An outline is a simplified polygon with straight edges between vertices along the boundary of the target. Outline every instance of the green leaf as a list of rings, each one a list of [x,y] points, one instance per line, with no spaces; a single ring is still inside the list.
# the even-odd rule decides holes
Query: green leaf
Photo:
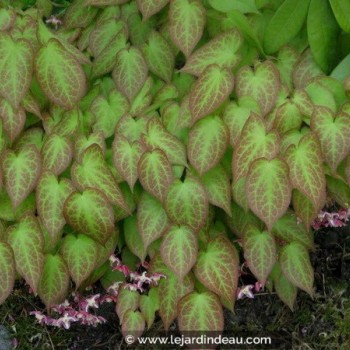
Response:
[[[325,177],[322,164],[322,157],[321,148],[317,136],[313,133],[309,133],[304,135],[297,145],[292,145],[286,150],[285,159],[290,169],[290,178],[293,188],[297,189],[308,198],[310,199],[314,207],[318,210],[322,208],[325,202],[326,195],[325,191],[326,185]]]
[[[279,152],[280,139],[278,133],[273,130],[269,132],[264,120],[260,117],[254,114],[248,119],[244,126],[239,140],[235,149],[234,148],[232,163],[232,170],[234,181],[237,181],[241,178],[247,176],[249,168],[253,161],[259,158],[273,159]]]
[[[141,140],[151,151],[158,148],[162,150],[173,165],[180,165],[187,166],[186,148],[182,142],[175,136],[169,133],[164,127],[159,118],[153,117],[148,120],[147,126],[147,130],[146,134],[141,136]]]
[[[340,81],[344,81],[350,74],[350,54],[348,54],[333,70],[330,75],[330,77],[332,77]]]
[[[105,160],[104,156],[101,149],[96,143],[87,148],[84,152],[80,163],[74,163],[71,170],[72,181],[78,189],[82,190],[91,187],[100,190],[112,204],[119,206],[124,209],[128,210],[127,206],[117,183]]]
[[[100,268],[103,264],[107,262],[109,257],[114,253],[119,239],[119,231],[117,227],[115,227],[115,228],[112,232],[112,234],[105,244],[104,246],[99,244],[96,244],[98,249],[98,253],[97,254],[95,267]]]
[[[311,119],[311,129],[316,132],[320,142],[322,151],[326,162],[331,168],[334,173],[335,173],[338,166],[345,157],[350,153],[350,115],[344,112],[341,112],[336,115],[329,109],[326,107],[315,106],[314,112]]]
[[[306,19],[309,6],[310,0],[285,0],[278,9],[268,24],[264,34],[264,47],[267,54],[272,54],[279,50],[283,45],[287,44],[290,40],[296,36],[301,29]]]
[[[57,254],[58,255],[47,254],[45,257],[44,266],[42,276],[40,280],[38,292],[40,297],[43,301],[47,307],[59,304],[63,302],[68,292],[69,284],[69,272],[66,264],[61,256]]]
[[[292,202],[293,208],[298,218],[300,218],[306,227],[309,228],[323,206],[323,205],[316,208],[310,199],[298,190],[294,189],[292,195]]]
[[[140,91],[136,96],[133,101],[129,110],[129,113],[134,116],[138,116],[147,113],[147,108],[150,107],[153,98],[151,89],[152,89],[154,84],[153,79],[151,76],[149,76]],[[155,100],[154,103],[156,103]]]
[[[259,103],[263,117],[270,112],[275,104],[280,88],[280,77],[277,67],[270,61],[266,61],[262,63],[260,62],[255,63],[254,68],[247,66],[242,67],[237,73],[236,80],[236,92],[239,98],[247,95],[252,97]]]
[[[85,235],[80,234],[76,236],[71,234],[69,234],[64,237],[60,251],[60,253],[65,261],[67,265],[70,274],[72,278],[76,285],[77,290],[81,284],[92,272],[94,270],[97,259],[98,247],[97,243]]]
[[[279,239],[287,242],[291,242],[295,241],[300,243],[304,245],[309,249],[313,248],[314,244],[313,242],[313,238],[310,231],[306,229],[305,225],[301,221],[300,223],[298,219],[294,212],[288,209],[286,213],[279,219],[275,222],[270,232]]]
[[[178,324],[180,332],[193,331],[204,331],[202,332],[211,331],[222,332],[224,327],[224,320],[223,311],[218,297],[213,292],[206,292],[200,293],[196,292],[192,292],[181,299],[178,306]]]
[[[170,185],[174,179],[171,164],[168,159],[164,152],[159,149],[155,149],[152,151],[148,151],[143,154],[138,164],[138,176],[143,188],[163,203],[166,194]]]
[[[254,13],[259,14],[258,10],[255,3],[255,0],[237,0],[233,1],[229,0],[209,0],[208,2],[215,10],[226,13],[230,13],[231,11],[236,10],[240,11],[242,13]]]
[[[139,306],[140,294],[136,291],[131,291],[125,288],[121,288],[126,285],[122,285],[119,291],[116,304],[116,312],[120,321],[120,324],[122,324],[124,317],[124,316],[128,310],[135,311]]]
[[[40,85],[40,86],[48,98],[53,102],[67,109],[70,109],[76,106],[81,98],[85,95],[86,89],[86,79],[85,74],[80,64],[76,60],[63,46],[57,39],[50,39],[47,44],[38,51],[35,58],[35,66],[36,76]]]
[[[128,99],[130,103],[140,90],[145,82],[147,78],[148,69],[147,64],[141,52],[138,48],[134,47],[129,47],[131,48],[126,48],[119,51],[116,57],[116,64],[114,69],[112,75],[117,87]]]
[[[39,281],[43,270],[44,258],[43,249],[44,251],[44,238],[36,218],[31,215],[25,215],[14,225],[9,227],[7,233],[7,241],[13,250],[15,259],[17,272],[23,277],[33,290],[36,295],[37,294]]]
[[[188,57],[202,36],[205,23],[205,10],[200,1],[194,0],[175,0],[171,2],[168,17],[169,15],[169,30],[171,38],[177,47]]]
[[[141,336],[144,331],[145,327],[145,320],[141,312],[137,311],[127,310],[124,315],[122,325],[122,334],[126,337],[132,335],[134,340],[134,341],[140,336]]]
[[[1,31],[5,31],[11,28],[13,25],[16,19],[16,13],[14,10],[10,9],[1,8],[0,11],[0,29]]]
[[[296,242],[292,242],[282,248],[280,255],[279,260],[281,267],[283,273],[290,282],[295,286],[305,291],[312,297],[314,294],[313,288],[314,278],[314,272],[310,262],[309,254],[306,248],[301,244]]]
[[[149,120],[149,118],[144,116],[133,118],[131,114],[126,113],[120,120],[117,125],[116,130],[116,134],[120,134],[126,138],[131,142],[137,141],[141,139],[141,135],[145,133],[147,129],[147,123]]]
[[[199,251],[198,258],[194,270],[195,275],[204,286],[221,297],[223,303],[228,309],[233,310],[233,309],[238,281],[239,261],[238,253],[231,242],[223,235],[219,235],[208,242],[206,247],[202,250]]]
[[[147,324],[147,329],[151,329],[149,328],[154,324],[155,314],[159,309],[159,298],[158,289],[156,288],[151,288],[147,295],[141,295],[140,298],[140,309],[143,316]]]
[[[6,189],[11,199],[12,204],[14,208],[20,205],[31,192],[35,189],[41,170],[41,160],[40,153],[34,145],[29,145],[27,148],[21,149],[17,152],[10,150],[5,151],[2,156],[2,170]]]
[[[104,136],[102,132],[93,132],[86,136],[83,134],[78,135],[75,137],[74,148],[74,159],[80,162],[81,162],[82,156],[83,155],[85,150],[90,146],[94,144],[98,145],[101,149],[103,154],[105,154],[106,150],[106,145]]]
[[[233,89],[234,85],[234,79],[230,70],[226,68],[220,68],[218,65],[214,64],[206,68],[203,73],[195,83],[192,88],[190,94],[190,109],[193,123],[216,110],[229,96]]]
[[[98,11],[98,8],[91,6],[84,6],[85,0],[75,0],[71,5],[67,7],[67,10],[63,19],[64,24],[66,29],[79,28],[83,28],[88,26],[94,19]]]
[[[276,245],[273,236],[269,232],[265,231],[261,231],[254,226],[250,226],[245,233],[243,240],[244,256],[249,268],[258,280],[264,285],[277,259]]]
[[[234,28],[215,37],[191,54],[187,60],[185,66],[180,70],[183,72],[198,76],[202,74],[209,65],[216,64],[222,67],[233,69],[239,62],[241,58],[238,52],[242,44],[243,40],[239,32]]]
[[[134,216],[130,216],[124,220],[124,233],[125,241],[127,246],[133,254],[137,256],[142,262],[144,261],[147,254],[146,248],[144,244],[138,228],[137,218],[136,215],[132,215]]]
[[[16,274],[15,264],[15,260],[13,252],[11,246],[6,243],[0,241],[0,263],[1,267],[0,274],[0,282],[1,280],[0,289],[0,305],[5,301],[12,291],[14,286]]]
[[[80,233],[85,234],[91,238],[104,245],[111,235],[114,227],[114,221],[113,208],[103,193],[96,189],[88,188],[81,193],[74,192],[68,197],[64,204],[64,216],[68,224],[72,226],[74,230]]]
[[[157,13],[163,8],[166,6],[169,1],[170,0],[137,0],[136,2],[139,10],[142,14],[143,18],[143,21],[145,21],[150,17]]]
[[[174,225],[169,227],[169,228],[163,236],[160,251],[161,257],[164,262],[178,277],[181,281],[186,276],[196,262],[198,250],[198,241],[196,233],[186,226],[176,226]]]
[[[248,203],[251,209],[260,219],[266,223],[268,230],[270,230],[275,222],[283,215],[288,208],[291,200],[292,188],[289,179],[289,168],[285,161],[275,157],[273,160],[268,160],[263,158],[256,160],[251,164],[248,175],[246,184],[246,188]]]
[[[333,199],[344,208],[349,208],[350,204],[350,188],[348,184],[341,179],[335,178],[330,176],[326,176],[327,188],[328,192]]]
[[[348,15],[349,15],[350,11],[350,1],[348,0],[330,0],[330,4],[332,8],[333,12],[334,15],[341,29],[348,33],[350,32],[350,19]]]
[[[28,91],[30,86],[33,72],[33,50],[29,42],[25,39],[13,40],[10,35],[4,32],[1,32],[0,37],[0,76],[5,77],[0,85],[0,94],[5,98],[16,108],[18,108],[21,102]]]
[[[231,208],[230,202],[231,202],[230,180],[222,165],[220,164],[210,170],[202,176],[201,180],[207,192],[208,196],[209,203],[221,208],[230,216]]]
[[[137,223],[140,235],[146,250],[151,243],[152,243],[162,236],[169,223],[169,220],[166,213],[161,204],[158,200],[146,192],[144,191],[141,196],[138,204],[137,215]]]
[[[312,54],[316,62],[325,73],[328,73],[332,67],[335,59],[337,44],[337,37],[339,32],[339,28],[333,14],[328,0],[311,0],[307,20],[307,28],[308,38]],[[327,26],[324,26],[326,22]]]
[[[16,139],[23,129],[25,125],[26,119],[26,114],[24,109],[20,107],[17,109],[12,106],[7,100],[1,98],[0,103],[0,115],[3,124],[3,128],[6,132],[9,137],[10,141],[12,142]]]
[[[197,232],[204,224],[208,213],[208,201],[207,194],[204,187],[200,181],[194,177],[190,176],[187,176],[183,183],[177,178],[170,186],[165,199],[165,209],[170,219],[175,223],[181,225],[188,225]]]
[[[280,134],[284,134],[289,131],[295,129],[299,131],[303,122],[303,116],[297,105],[291,101],[287,101],[278,107],[275,113],[275,117],[273,122],[273,126]]]
[[[47,170],[40,175],[36,190],[37,206],[37,210],[44,227],[47,229],[53,246],[58,242],[62,235],[62,230],[66,222],[66,221],[63,215],[63,207],[65,201],[74,190],[74,188],[70,180],[63,178],[59,182],[55,174]]]
[[[165,81],[165,82],[170,83],[173,74],[175,59],[173,52],[170,45],[162,35],[156,31],[152,31],[148,38],[147,42],[143,45],[142,50],[143,53],[150,71]]]
[[[54,134],[49,135],[43,145],[42,153],[43,168],[52,171],[56,175],[58,175],[65,171],[70,164],[73,156],[73,145],[68,137],[61,136],[53,133]]]
[[[119,134],[115,134],[115,135],[112,147],[113,155],[113,162],[118,172],[122,178],[126,180],[131,190],[132,190],[138,178],[138,164],[141,157],[144,152],[144,148],[142,144],[137,141],[131,142],[125,137]]]
[[[199,173],[201,175],[216,166],[221,160],[229,143],[229,131],[225,124],[219,116],[208,116],[198,121],[192,128],[189,134],[188,145],[188,157],[190,162]]]
[[[293,48],[289,46],[283,46],[278,52],[277,60],[276,65],[279,71],[281,80],[281,84],[287,85],[289,90],[292,91],[294,87],[293,84],[293,70],[298,62],[300,58],[300,54]]]

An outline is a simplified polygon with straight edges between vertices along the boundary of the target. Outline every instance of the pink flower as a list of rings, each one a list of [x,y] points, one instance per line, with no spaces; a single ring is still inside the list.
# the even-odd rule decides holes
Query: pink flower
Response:
[[[252,298],[250,299],[254,298],[254,295],[252,291],[254,289],[254,285],[246,285],[242,287],[237,289],[237,300],[242,299],[245,297]]]
[[[67,313],[66,313],[56,321],[58,327],[62,327],[66,329],[69,329],[71,325],[71,322],[76,322],[78,319],[75,317],[71,316]]]

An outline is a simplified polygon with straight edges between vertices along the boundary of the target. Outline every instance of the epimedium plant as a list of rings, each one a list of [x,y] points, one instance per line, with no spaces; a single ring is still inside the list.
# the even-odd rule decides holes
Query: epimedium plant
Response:
[[[350,201],[350,55],[350,2],[334,0],[238,0],[234,1],[198,0],[77,0],[58,9],[48,0],[37,0],[35,4],[0,2],[0,146],[1,156],[0,179],[0,304],[11,293],[16,278],[23,278],[49,309],[63,302],[70,289],[81,290],[99,280],[107,288],[118,282],[123,283],[115,303],[124,333],[134,331],[138,334],[151,326],[158,311],[166,330],[176,318],[180,330],[224,330],[223,307],[233,311],[242,260],[260,284],[274,291],[293,310],[298,288],[313,296],[313,271],[308,254],[313,248],[313,225],[323,207],[336,203],[348,209]],[[109,266],[109,258],[116,250],[119,267],[112,272]],[[148,269],[130,274],[140,262]],[[151,276],[162,276],[154,284]],[[130,279],[138,283],[130,288]]]

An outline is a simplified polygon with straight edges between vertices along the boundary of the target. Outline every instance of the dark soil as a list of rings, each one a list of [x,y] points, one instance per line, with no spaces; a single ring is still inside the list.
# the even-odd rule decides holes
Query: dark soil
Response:
[[[256,335],[266,332],[274,332],[277,337],[287,338],[293,342],[292,349],[339,349],[343,350],[350,349],[350,227],[340,229],[326,229],[320,230],[315,233],[316,248],[311,257],[315,272],[316,295],[313,301],[305,292],[299,292],[294,312],[282,303],[275,294],[264,292],[257,294],[255,299],[246,299],[236,302],[235,313],[226,312],[226,329],[233,335],[241,335],[245,334]],[[99,311],[99,315],[104,316],[108,322],[95,328],[75,325],[67,330],[41,326],[36,323],[34,317],[29,315],[30,311],[42,308],[40,301],[27,293],[27,289],[23,283],[18,283],[13,294],[0,308],[0,322],[19,343],[17,349],[58,349],[81,350],[90,349],[113,350],[126,348],[121,335],[119,323],[112,304],[104,304]],[[157,336],[162,330],[162,323],[158,319],[150,330],[145,334],[149,336]]]

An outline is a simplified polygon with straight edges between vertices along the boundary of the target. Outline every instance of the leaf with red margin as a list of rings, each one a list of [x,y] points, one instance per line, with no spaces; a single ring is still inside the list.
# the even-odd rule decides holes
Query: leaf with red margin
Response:
[[[186,148],[182,142],[178,138],[167,131],[164,127],[159,118],[153,117],[147,122],[147,133],[141,136],[141,140],[144,145],[151,150],[159,148],[165,153],[171,164],[176,165],[180,165],[187,166]]]
[[[180,332],[195,331],[209,331],[222,332],[224,328],[224,321],[223,310],[219,299],[216,294],[209,292],[197,293],[199,292],[192,292],[181,299],[178,306],[178,324]]]
[[[0,103],[0,116],[3,122],[3,128],[6,132],[9,137],[10,141],[13,142],[21,132],[25,126],[26,116],[25,110],[21,107],[16,109],[6,100],[1,98]]]
[[[315,133],[309,133],[304,135],[297,145],[291,145],[287,150],[285,154],[285,158],[290,170],[290,178],[293,188],[297,189],[307,197],[310,199],[313,205],[317,210],[321,209],[325,201],[326,195],[326,182],[322,162],[323,164],[321,149],[319,141]]]
[[[39,104],[30,91],[24,96],[24,97],[22,101],[22,105],[25,110],[37,116],[38,118],[43,119],[43,118],[41,114],[40,106]]]
[[[159,298],[158,289],[156,288],[151,288],[147,295],[141,295],[140,298],[140,309],[143,316],[147,324],[147,329],[151,329],[149,328],[154,324],[155,314],[159,309]]]
[[[35,294],[37,293],[39,281],[42,275],[44,260],[44,238],[39,226],[37,219],[31,215],[25,215],[14,225],[10,226],[7,230],[7,241],[13,250],[16,264],[16,269],[21,276],[23,277],[33,290]]]
[[[116,133],[121,135],[128,139],[131,143],[135,141],[140,140],[141,134],[146,133],[147,127],[147,123],[149,119],[148,117],[143,116],[135,118],[134,118],[129,114],[125,114],[119,121],[116,128]]]
[[[87,148],[93,144],[97,144],[101,149],[104,156],[105,155],[106,149],[106,145],[105,138],[103,132],[99,131],[101,132],[93,132],[86,136],[82,134],[78,135],[77,134],[75,138],[74,151],[74,157],[77,161],[81,162],[82,156],[84,152]]]
[[[33,50],[29,42],[24,39],[14,40],[8,33],[2,32],[0,34],[0,76],[2,77],[2,81],[0,85],[0,94],[5,98],[16,108],[18,108],[22,100],[28,91],[31,83],[33,71]]]
[[[83,153],[80,163],[74,163],[71,170],[72,181],[78,189],[82,190],[89,187],[98,189],[103,193],[110,202],[126,210],[129,210],[118,185],[103,155],[101,148],[96,144],[92,144]]]
[[[42,156],[43,168],[52,171],[56,175],[58,175],[65,171],[70,164],[72,160],[73,156],[73,145],[69,137],[62,136],[52,133],[48,137],[44,143],[41,153]]]
[[[234,79],[230,70],[226,68],[220,68],[218,65],[214,64],[207,67],[192,87],[189,98],[190,108],[193,123],[216,110],[230,95],[234,86]]]
[[[290,282],[295,286],[305,291],[313,298],[314,293],[313,289],[314,277],[314,272],[312,266],[310,262],[309,254],[307,248],[301,244],[297,242],[293,242],[288,244],[283,247],[280,253],[279,260],[283,273]]]
[[[2,155],[2,170],[6,189],[11,199],[12,204],[14,208],[20,205],[23,201],[35,188],[41,172],[41,160],[40,153],[34,145],[30,145],[26,148],[20,149],[17,153],[11,150],[6,150]]]
[[[76,236],[72,234],[67,234],[64,238],[62,242],[62,246],[60,248],[60,253],[65,261],[71,276],[76,285],[77,290],[81,284],[92,272],[94,270],[97,259],[98,247],[98,243],[91,239],[85,235],[80,234]]]
[[[297,289],[284,275],[278,262],[277,261],[272,271],[270,276],[271,276],[276,292],[280,299],[293,311],[297,295]]]
[[[6,243],[0,241],[0,267],[1,265],[0,274],[0,282],[1,280],[0,289],[0,306],[4,302],[13,290],[16,274],[15,264],[15,260],[13,252],[11,246]]]
[[[285,214],[279,219],[275,222],[271,230],[271,233],[278,238],[282,240],[287,242],[291,242],[295,241],[300,243],[306,246],[307,248],[312,249],[314,246],[313,238],[310,231],[306,228],[304,224],[298,221],[296,214],[291,210],[287,210],[286,214]]]
[[[126,180],[131,190],[133,190],[135,184],[138,178],[138,164],[141,157],[144,152],[144,148],[142,144],[138,141],[130,142],[123,136],[119,134],[115,134],[114,140],[112,146],[113,158],[113,162],[117,170],[122,178]]]
[[[285,161],[278,158],[270,160],[263,158],[254,161],[250,166],[246,183],[246,189],[248,204],[251,209],[261,220],[265,222],[269,231],[270,231],[273,225],[287,210],[291,201],[292,189],[289,179],[289,168]]]
[[[122,323],[122,334],[126,337],[131,335],[133,340],[133,342],[135,342],[137,338],[141,336],[145,329],[145,320],[141,312],[137,311],[127,310],[125,314],[124,315]]]
[[[16,19],[16,13],[14,10],[10,9],[1,8],[0,11],[0,29],[1,31],[5,31],[11,28],[13,25]]]
[[[289,131],[295,129],[299,130],[303,122],[303,116],[296,104],[289,100],[281,105],[276,109],[275,116],[273,123],[273,128],[280,132],[280,134],[284,134]]]
[[[164,152],[159,149],[155,149],[152,151],[148,151],[143,154],[138,164],[138,176],[141,183],[145,190],[154,196],[163,203],[163,201],[170,185],[173,181],[174,177],[171,164],[168,159]]]
[[[307,228],[310,228],[311,225],[314,220],[317,216],[319,212],[326,202],[325,202],[320,206],[316,209],[310,199],[298,190],[294,189],[292,193],[292,202],[293,208],[296,214],[302,221]]]
[[[54,245],[58,242],[62,235],[62,230],[66,222],[66,221],[63,215],[63,210],[64,202],[75,189],[70,180],[64,178],[59,181],[53,173],[49,171],[44,171],[40,177],[36,189],[37,210],[40,218],[41,218],[43,225],[47,230]]]
[[[163,8],[166,6],[169,1],[170,0],[137,0],[136,2],[139,10],[142,14],[143,18],[143,21],[145,21],[150,17],[157,13]]]
[[[88,26],[94,19],[99,9],[93,6],[85,6],[85,0],[75,0],[67,9],[64,16],[63,21],[64,25],[66,29],[83,28]]]
[[[73,229],[80,233],[85,234],[91,238],[104,245],[111,236],[114,226],[114,216],[112,207],[103,193],[96,189],[88,188],[81,193],[74,192],[65,200],[63,213],[67,223],[73,227]]]
[[[118,317],[120,322],[118,323],[122,324],[125,313],[129,310],[135,311],[139,306],[140,294],[136,291],[132,291],[125,288],[121,288],[118,294],[116,305],[116,313]],[[124,285],[120,286],[124,287]]]
[[[45,47],[44,45],[37,53],[35,59],[35,70],[37,79],[46,96],[54,103],[67,109],[70,109],[76,106],[80,100],[85,95],[86,89],[86,76],[80,64],[64,47],[57,39],[50,39]]]
[[[196,0],[171,0],[168,18],[169,22],[169,33],[176,46],[188,57],[202,36],[206,19],[205,18],[205,9],[200,1]]]
[[[314,112],[312,116],[310,125],[312,130],[315,131],[320,141],[322,152],[328,165],[330,165],[333,172],[335,173],[337,168],[340,163],[350,152],[350,117],[347,113],[341,112],[336,115],[329,109],[327,107],[315,106]]]
[[[292,74],[295,67],[300,57],[300,55],[298,51],[290,46],[284,46],[278,51],[277,58],[276,67],[278,68],[280,75],[281,80],[281,84],[286,85],[291,92],[294,88],[293,85]]]
[[[119,51],[116,57],[116,64],[114,69],[112,75],[117,87],[128,99],[131,102],[133,99],[141,89],[147,78],[148,69],[147,64],[141,52],[138,48],[134,47],[129,47],[131,48],[126,48]]]
[[[133,254],[137,256],[142,262],[144,261],[147,254],[147,252],[146,248],[144,244],[138,228],[137,218],[136,215],[135,215],[127,217],[124,221],[124,233],[125,241],[127,246]]]
[[[187,60],[185,65],[180,71],[191,74],[199,77],[205,70],[207,66],[214,64],[231,69],[233,69],[239,62],[241,58],[237,51],[238,51],[242,44],[243,40],[241,35],[235,28],[216,36],[204,45],[191,54]]]
[[[97,244],[98,250],[95,268],[98,268],[102,266],[115,251],[119,238],[119,231],[117,227],[116,226],[114,230],[113,231],[111,236],[104,245]]]
[[[158,291],[160,304],[159,307],[159,314],[163,322],[165,330],[168,330],[171,324],[178,315],[178,311],[177,309],[179,300],[184,296],[192,292],[194,288],[194,284],[192,279],[188,275],[184,277],[182,282],[170,269],[166,267],[159,255],[157,255],[151,260],[150,273],[161,273],[165,275],[167,279],[161,279],[159,283]]]
[[[208,196],[209,203],[210,203],[220,208],[222,208],[229,216],[231,212],[231,207],[230,203],[231,201],[230,180],[222,165],[218,163],[218,165],[210,170],[201,177],[201,180],[207,192]]]
[[[204,249],[199,251],[198,258],[194,270],[195,275],[204,286],[213,292],[219,295],[223,303],[228,309],[233,310],[238,281],[239,261],[238,253],[233,245],[225,236],[221,234],[209,241]]]
[[[45,135],[44,130],[41,128],[33,127],[35,128],[30,128],[21,134],[21,137],[17,140],[13,146],[14,151],[15,150],[19,150],[23,148],[25,148],[32,144],[36,146],[38,150],[41,150],[43,144],[43,140]]]
[[[154,82],[152,76],[148,76],[148,77],[145,83],[139,92],[134,99],[129,110],[129,113],[133,116],[137,116],[142,115],[147,112],[147,108],[150,107],[153,98],[152,93],[152,89],[154,85]]]
[[[67,295],[69,286],[69,272],[66,264],[63,259],[60,255],[47,254],[45,257],[44,264],[43,272],[39,284],[38,293],[41,299],[45,304],[48,308],[54,305],[62,303]]]
[[[162,259],[169,269],[171,269],[181,281],[185,277],[192,268],[196,261],[198,252],[198,239],[196,234],[190,227],[182,225],[181,226],[171,225],[163,236],[160,248],[160,252]]]
[[[246,231],[243,238],[244,257],[247,263],[249,268],[258,280],[264,285],[265,285],[267,278],[276,262],[277,258],[276,246],[274,238],[269,232],[265,231],[261,231],[254,226],[250,226]]]
[[[144,191],[141,195],[138,203],[137,214],[137,224],[139,232],[146,250],[149,245],[155,241],[162,236],[169,224],[169,220],[165,211],[160,202],[155,198],[148,193]]]
[[[209,205],[206,190],[200,181],[194,177],[190,176],[187,176],[183,183],[177,179],[171,184],[165,198],[165,209],[170,219],[175,223],[181,225],[187,225],[196,231],[197,231],[204,225],[208,212]]]
[[[270,61],[266,61],[262,63],[260,62],[255,63],[254,70],[248,66],[242,67],[238,72],[236,78],[236,92],[239,98],[247,95],[252,97],[260,104],[262,115],[265,116],[272,109],[276,101],[280,87],[280,79],[279,72],[275,65]]]
[[[166,40],[160,33],[156,31],[152,31],[148,38],[147,42],[142,46],[142,50],[150,71],[165,81],[165,82],[170,83],[173,74],[175,62],[175,57],[170,45]]]
[[[280,145],[280,139],[278,133],[275,131],[268,132],[264,120],[260,117],[254,114],[255,115],[250,116],[243,129],[239,140],[233,154],[232,165],[232,171],[234,180],[236,181],[243,177],[246,177],[250,166],[253,161],[259,158],[263,158],[272,159],[278,154]]]
[[[208,116],[198,121],[192,128],[189,134],[188,143],[188,157],[190,162],[198,172],[202,175],[217,165],[223,156],[229,143],[229,130],[225,124],[219,116]]]

